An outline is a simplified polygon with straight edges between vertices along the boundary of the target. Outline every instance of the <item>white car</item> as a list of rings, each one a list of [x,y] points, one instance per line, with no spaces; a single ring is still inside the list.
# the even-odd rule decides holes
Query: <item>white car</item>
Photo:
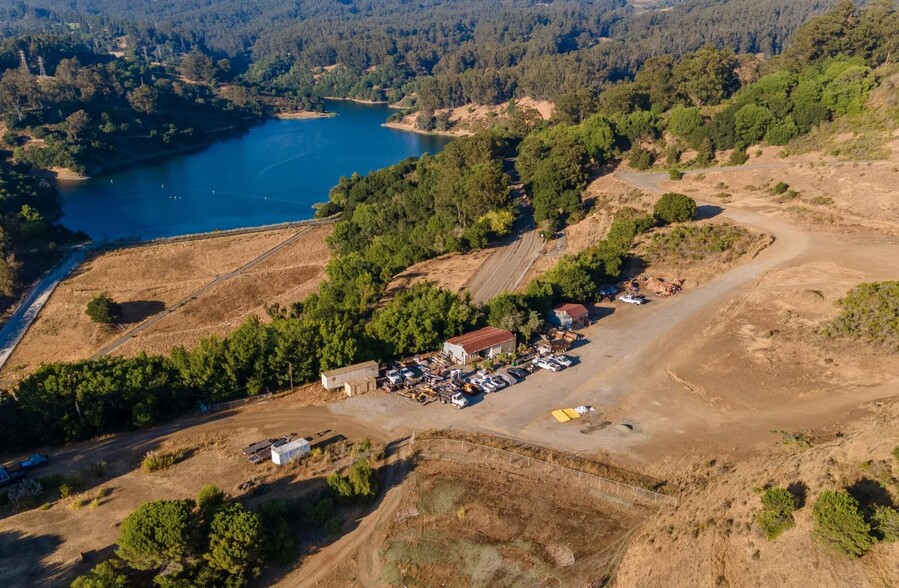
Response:
[[[490,380],[486,378],[478,378],[472,380],[472,383],[479,387],[486,392],[494,392],[498,389],[494,383]]]
[[[642,296],[629,294],[625,294],[617,299],[621,302],[637,305],[643,305],[646,301]]]
[[[400,371],[400,373],[405,380],[409,381],[417,378],[416,372],[408,368],[405,368]]]
[[[537,366],[543,369],[554,372],[558,372],[562,370],[562,366],[556,363],[544,358],[545,359],[539,359],[534,362]]]
[[[497,390],[501,390],[509,385],[509,383],[506,379],[499,375],[495,375],[488,378],[491,383],[495,386]]]
[[[565,355],[561,355],[551,358],[551,359],[565,367],[570,367],[573,365],[573,361],[569,357]]]
[[[397,385],[403,382],[403,377],[400,372],[394,369],[387,372],[386,377],[388,381],[392,384]]]

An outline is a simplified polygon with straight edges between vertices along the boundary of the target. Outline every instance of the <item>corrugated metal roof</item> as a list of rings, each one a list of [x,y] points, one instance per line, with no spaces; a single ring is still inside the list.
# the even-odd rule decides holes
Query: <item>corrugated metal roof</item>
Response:
[[[472,332],[449,339],[447,343],[459,346],[468,354],[476,353],[506,342],[515,340],[515,335],[510,331],[489,326]]]
[[[575,303],[567,303],[554,307],[554,312],[564,312],[573,318],[581,316],[588,315],[589,313],[588,309],[583,305]]]
[[[301,438],[289,442],[283,445],[276,447],[274,447],[270,450],[275,454],[282,455],[298,448],[309,445],[309,441],[303,438]]]
[[[356,371],[362,369],[371,369],[378,370],[379,364],[375,361],[368,361],[328,371],[322,372],[322,375],[329,378],[338,376]]]

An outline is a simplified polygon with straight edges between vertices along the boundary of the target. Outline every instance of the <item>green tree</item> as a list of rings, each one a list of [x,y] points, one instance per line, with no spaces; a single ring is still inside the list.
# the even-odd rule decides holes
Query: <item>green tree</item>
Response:
[[[134,109],[148,116],[156,112],[157,106],[157,102],[159,97],[158,93],[153,87],[146,85],[141,85],[132,91],[128,98],[131,105]]]
[[[697,206],[695,201],[691,198],[683,194],[677,193],[666,193],[661,196],[654,206],[654,215],[666,223],[685,222],[692,220],[695,216],[697,211]]]
[[[856,499],[844,491],[823,491],[813,506],[813,516],[815,523],[813,534],[823,545],[849,557],[860,557],[870,549],[874,542],[870,534],[871,530],[860,509]]]
[[[431,283],[420,283],[398,293],[382,308],[376,311],[366,327],[367,333],[385,344],[387,353],[393,356],[407,355],[435,349],[439,347],[445,339],[462,333],[476,324],[479,315],[468,298],[440,288]]]
[[[776,539],[781,533],[795,525],[792,513],[796,508],[796,498],[789,490],[779,487],[772,487],[765,490],[761,495],[762,509],[757,515],[756,520],[769,541]]]
[[[122,521],[116,554],[130,566],[138,570],[149,570],[161,568],[169,562],[182,560],[188,553],[189,542],[194,520],[192,513],[194,505],[193,500],[159,500],[144,503]]]
[[[760,141],[765,135],[768,129],[775,121],[774,117],[770,110],[764,107],[752,104],[748,104],[736,112],[734,122],[737,135],[746,143],[754,143]]]
[[[717,104],[729,96],[739,88],[739,78],[736,72],[739,62],[730,50],[718,50],[712,47],[707,47],[684,57],[673,69],[673,81],[677,88],[680,95],[689,100],[696,106],[701,106],[707,104]]]
[[[614,130],[610,121],[602,115],[597,114],[590,117],[583,122],[580,126],[580,131],[582,136],[582,140],[590,157],[596,162],[601,164],[609,161],[612,157],[616,138]]]
[[[899,541],[899,512],[894,508],[889,506],[881,505],[876,508],[872,517],[875,529],[883,542],[892,542]]]
[[[71,583],[71,588],[126,588],[129,584],[127,576],[120,572],[117,560],[103,561],[96,566],[87,574],[78,577]]]
[[[670,112],[668,123],[668,130],[675,136],[691,141],[702,128],[703,124],[703,118],[699,109],[694,107],[676,107]]]
[[[258,576],[260,572],[263,531],[260,517],[255,513],[248,511],[241,504],[235,503],[220,509],[215,515],[211,524],[209,536],[209,550],[204,556],[210,567],[224,572],[239,581],[238,585],[245,585],[249,578]]]
[[[78,141],[80,135],[88,128],[90,121],[88,114],[82,109],[70,114],[65,120],[65,130],[70,141]]]
[[[100,293],[87,303],[86,314],[95,322],[105,324],[117,323],[121,315],[121,307],[107,293]]]

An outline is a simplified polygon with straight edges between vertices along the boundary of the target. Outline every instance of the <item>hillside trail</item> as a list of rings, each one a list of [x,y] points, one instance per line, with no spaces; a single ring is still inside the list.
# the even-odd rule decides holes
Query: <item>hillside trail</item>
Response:
[[[407,486],[405,478],[409,471],[409,465],[402,460],[409,455],[411,446],[407,439],[396,446],[387,459],[385,476],[382,482],[382,497],[376,508],[360,520],[354,529],[337,540],[305,558],[303,564],[273,585],[286,588],[316,586],[338,565],[357,553],[357,579],[362,586],[371,586],[377,584],[379,550],[384,538],[383,527],[388,518],[396,511],[406,492]],[[374,535],[381,535],[376,541]]]

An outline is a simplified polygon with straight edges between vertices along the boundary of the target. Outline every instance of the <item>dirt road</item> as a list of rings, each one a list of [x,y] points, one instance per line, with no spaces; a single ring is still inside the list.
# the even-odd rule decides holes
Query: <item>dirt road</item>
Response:
[[[531,214],[523,214],[516,223],[516,231],[493,251],[478,271],[464,286],[469,290],[475,303],[484,302],[505,291],[512,291],[519,286],[530,267],[540,254],[543,246],[543,241],[533,224],[533,220]]]
[[[315,586],[331,572],[335,566],[359,550],[358,573],[357,579],[364,586],[377,585],[376,573],[377,567],[375,561],[381,541],[370,540],[372,536],[395,511],[403,498],[406,487],[401,480],[397,483],[397,478],[406,473],[406,464],[400,460],[408,456],[410,447],[406,441],[394,447],[394,451],[388,458],[385,478],[381,481],[382,487],[380,499],[377,508],[361,519],[355,529],[338,540],[305,558],[302,566],[275,584],[285,588]]]

